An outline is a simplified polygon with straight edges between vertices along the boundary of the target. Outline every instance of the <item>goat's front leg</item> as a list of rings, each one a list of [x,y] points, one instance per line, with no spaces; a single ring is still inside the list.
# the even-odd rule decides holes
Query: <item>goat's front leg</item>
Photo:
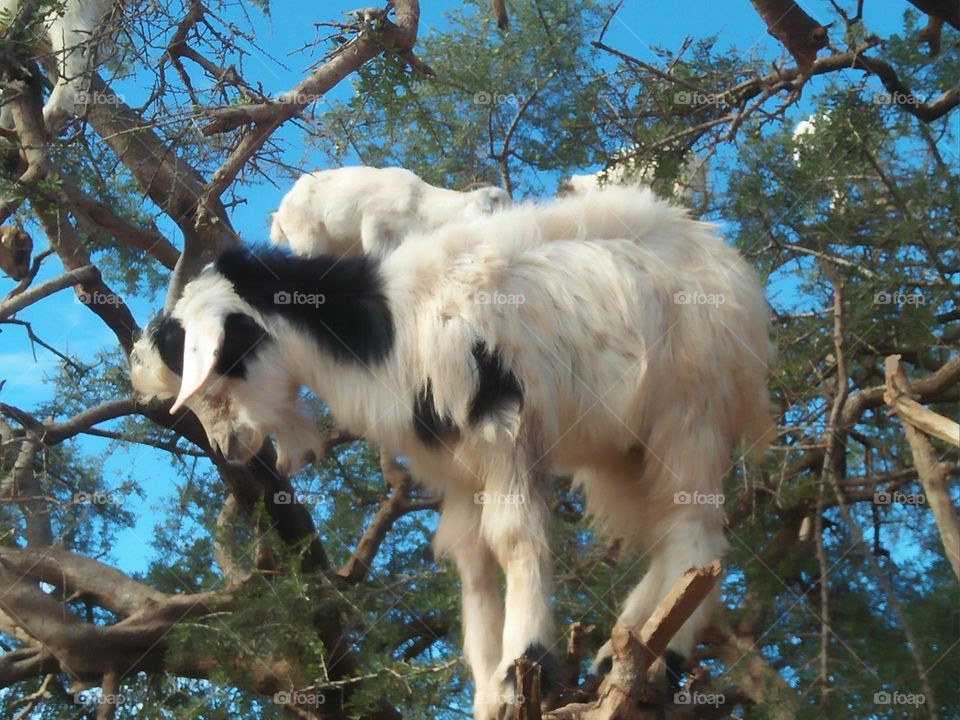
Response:
[[[464,652],[475,682],[474,714],[478,720],[496,718],[498,709],[497,698],[488,697],[487,691],[500,659],[503,618],[503,605],[498,588],[495,557],[480,532],[481,506],[473,494],[449,492],[445,495],[440,519],[434,541],[435,552],[439,556],[449,555],[455,562],[461,579],[462,621],[464,640]]]
[[[283,411],[280,415],[281,419],[274,431],[276,441],[277,455],[276,468],[281,474],[292,475],[311,463],[323,457],[325,453],[325,444],[323,434],[310,419],[296,406]]]
[[[492,463],[483,496],[482,531],[506,575],[506,597],[501,659],[489,690],[500,695],[499,704],[511,707],[515,704],[514,677],[516,658],[527,657],[539,663],[541,668],[541,687],[544,698],[550,693],[557,678],[557,664],[552,652],[554,644],[554,625],[550,600],[552,591],[552,564],[547,535],[549,527],[549,477],[541,456],[540,445],[527,435],[526,441],[504,454],[496,454],[504,461]]]
[[[294,474],[310,463],[323,457],[326,449],[323,434],[314,421],[307,417],[298,397],[300,388],[281,373],[274,373],[255,385],[248,382],[236,383],[233,389],[234,411],[237,420],[256,428],[262,433],[274,434],[276,442],[278,472],[285,475]],[[260,448],[251,448],[255,452]]]

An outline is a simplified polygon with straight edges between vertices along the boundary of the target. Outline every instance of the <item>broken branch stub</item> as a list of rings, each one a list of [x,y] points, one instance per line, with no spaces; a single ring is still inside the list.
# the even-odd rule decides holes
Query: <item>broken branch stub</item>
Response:
[[[600,687],[597,700],[593,704],[585,703],[571,704],[545,715],[546,720],[607,720],[646,717],[636,711],[637,705],[643,699],[648,669],[665,650],[670,640],[713,590],[721,574],[722,566],[717,558],[709,566],[690,568],[680,577],[638,633],[625,625],[616,625],[611,635],[612,667]]]

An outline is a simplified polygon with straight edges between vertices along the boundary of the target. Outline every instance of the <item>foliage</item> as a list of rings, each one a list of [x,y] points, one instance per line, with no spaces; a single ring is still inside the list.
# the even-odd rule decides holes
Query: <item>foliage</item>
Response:
[[[959,712],[960,618],[957,586],[928,507],[875,501],[874,492],[922,493],[900,422],[875,406],[844,427],[836,467],[823,468],[829,416],[839,388],[833,300],[840,290],[848,392],[852,395],[883,385],[883,358],[897,352],[917,377],[928,376],[956,356],[958,329],[958,133],[955,111],[927,124],[884,100],[886,90],[870,75],[845,71],[812,79],[796,97],[784,92],[736,125],[723,92],[770,71],[769,57],[745,57],[713,37],[694,39],[681,49],[654,48],[658,75],[629,57],[595,48],[610,9],[600,3],[553,0],[509,4],[511,32],[498,32],[485,1],[467,0],[438,28],[421,28],[416,53],[437,75],[426,78],[388,52],[352,75],[353,93],[298,130],[330,162],[406,166],[432,183],[460,189],[479,182],[506,186],[518,199],[549,196],[570,172],[609,164],[624,150],[655,169],[651,184],[668,195],[691,154],[711,165],[709,191],[697,209],[737,245],[767,283],[779,358],[770,383],[784,433],[765,458],[732,464],[724,485],[731,546],[717,624],[757,648],[768,683],[781,679],[794,694],[796,717],[912,717],[931,709],[876,705],[876,692],[919,692],[926,681],[944,718]],[[54,535],[69,549],[94,558],[112,552],[147,494],[131,462],[121,480],[106,468],[146,456],[151,477],[174,479],[153,512],[153,558],[136,580],[164,593],[228,592],[230,609],[178,624],[163,640],[169,668],[190,667],[195,673],[140,672],[121,681],[125,699],[117,718],[279,718],[287,715],[244,669],[265,661],[288,664],[327,698],[350,686],[348,717],[372,717],[386,700],[407,718],[466,718],[471,684],[460,664],[459,592],[454,570],[431,556],[435,511],[424,508],[398,518],[360,583],[347,585],[336,578],[386,497],[377,449],[363,442],[343,443],[292,482],[329,560],[324,572],[303,571],[309,543],[282,544],[262,496],[251,516],[223,526],[224,469],[177,428],[161,427],[142,409],[112,421],[96,445],[85,435],[39,452],[34,472],[48,499]],[[208,139],[198,131],[195,114],[215,105],[253,105],[254,90],[181,73],[159,58],[190,3],[155,9],[164,24],[133,16],[111,66],[133,90],[152,95],[141,114],[180,159],[208,177],[237,144],[237,133]],[[557,626],[593,623],[581,669],[609,634],[623,599],[645,571],[644,558],[603,542],[591,529],[580,495],[560,479],[553,488]],[[13,218],[26,222],[34,205],[56,197],[64,177],[135,225],[156,225],[179,244],[180,232],[152,201],[118,151],[86,123],[50,146],[58,173],[27,189],[9,167],[0,176],[0,195],[28,198]],[[130,393],[122,350],[112,345],[82,356],[60,341],[65,355],[29,413],[43,422],[59,422]],[[956,30],[945,28],[942,55],[932,59],[915,40],[922,18],[907,10],[901,32],[884,40],[883,56],[924,102],[952,88],[960,74]],[[145,308],[155,307],[168,275],[153,258],[104,231],[78,225],[83,244],[109,284]],[[199,26],[190,41],[222,67],[240,67],[253,51],[253,32],[236,27],[228,3],[215,3],[209,24]],[[332,618],[341,623],[357,664],[353,678],[334,678],[320,636]],[[279,179],[286,159],[280,143],[267,146],[231,190],[239,203],[259,173]],[[745,664],[707,642],[700,651],[719,688],[742,682]],[[25,519],[17,503],[0,501],[0,548],[24,547]],[[73,691],[59,681],[31,718],[77,717]],[[800,523],[816,516],[821,501],[826,568],[818,563],[813,540],[798,538]],[[111,614],[75,597],[63,606],[100,627],[116,621]],[[0,690],[7,710],[41,687],[39,677]],[[954,386],[925,403],[935,412],[956,417],[958,396]],[[233,587],[216,553],[227,546],[247,580]],[[949,465],[956,505],[957,451],[937,443],[940,460]],[[819,677],[820,637],[828,633],[829,693]],[[854,23],[843,38],[853,48],[870,37],[868,24]],[[308,399],[318,425],[332,429],[333,420],[317,399]],[[748,717],[777,717],[773,702],[749,708]],[[0,488],[9,485],[14,470],[0,453]],[[815,132],[795,136],[796,122],[810,118]],[[4,651],[21,645],[0,626]],[[837,503],[835,488],[843,493],[853,524]],[[252,7],[269,16],[270,2],[257,0]],[[78,502],[78,496],[115,498],[109,502]],[[692,87],[715,95],[697,100]],[[820,605],[824,581],[830,603]]]

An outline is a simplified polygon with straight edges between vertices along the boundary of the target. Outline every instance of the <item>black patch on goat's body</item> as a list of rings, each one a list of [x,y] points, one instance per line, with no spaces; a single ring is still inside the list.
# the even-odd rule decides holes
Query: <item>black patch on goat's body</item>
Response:
[[[247,363],[255,357],[263,342],[269,337],[266,330],[255,320],[249,316],[241,313],[231,313],[225,318],[224,327],[224,339],[218,355],[215,370],[218,374],[235,378],[245,378]]]
[[[391,352],[394,341],[393,317],[387,302],[377,259],[365,255],[341,258],[326,255],[315,258],[304,258],[291,255],[282,248],[236,247],[224,251],[214,263],[214,268],[233,285],[235,292],[246,302],[264,314],[281,316],[313,337],[319,345],[339,360],[363,364],[380,362]]]
[[[477,341],[473,346],[471,352],[477,367],[477,386],[468,406],[468,418],[471,424],[477,424],[483,419],[492,415],[499,409],[509,402],[515,402],[520,409],[523,405],[523,393],[521,383],[515,374],[504,366],[501,355],[495,349],[491,351],[483,341]]]
[[[437,447],[443,445],[446,439],[454,443],[460,436],[460,430],[450,418],[441,416],[436,409],[431,383],[429,379],[424,386],[416,395],[413,408],[413,418],[414,430],[418,438],[427,447]]]
[[[166,366],[179,377],[182,377],[184,352],[185,335],[183,327],[177,319],[169,315],[160,314],[149,323],[149,336],[161,359]]]

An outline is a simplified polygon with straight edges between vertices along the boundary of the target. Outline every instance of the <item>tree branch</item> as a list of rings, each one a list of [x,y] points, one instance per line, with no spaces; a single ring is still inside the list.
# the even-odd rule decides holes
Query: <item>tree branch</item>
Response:
[[[611,636],[614,663],[599,689],[599,697],[595,703],[576,703],[565,706],[544,716],[545,720],[639,720],[643,718],[664,717],[660,708],[648,713],[636,707],[642,701],[648,667],[664,652],[669,641],[713,590],[721,572],[720,560],[715,560],[710,566],[688,569],[676,582],[667,595],[659,604],[638,634],[626,626],[616,625]]]
[[[211,112],[213,119],[202,129],[203,134],[210,135],[225,132],[241,125],[254,125],[241,139],[237,147],[216,171],[204,189],[200,208],[203,213],[208,205],[218,202],[221,195],[229,187],[248,160],[258,151],[278,127],[288,120],[301,114],[303,110],[357,69],[385,49],[402,56],[411,54],[416,38],[419,19],[419,3],[415,0],[396,0],[395,5],[396,25],[381,17],[384,29],[365,29],[335,53],[331,59],[290,90],[280,95],[276,102],[227,108]]]
[[[498,28],[502,31],[509,31],[509,19],[505,4],[505,0],[491,0],[492,11]]]
[[[158,261],[166,268],[172,270],[175,266],[180,254],[174,245],[162,235],[152,222],[149,227],[143,228],[116,213],[105,204],[85,194],[73,183],[62,181],[62,199],[70,202],[79,221],[93,229],[98,229],[108,233],[118,240],[146,253]]]
[[[432,501],[428,503],[418,503],[415,507],[410,501],[409,492],[412,481],[409,473],[400,468],[392,457],[381,450],[380,463],[385,483],[391,491],[390,496],[382,501],[377,512],[348,560],[336,573],[337,578],[349,584],[357,584],[365,578],[383,541],[395,522],[404,515],[414,510],[438,507],[440,501]]]
[[[11,85],[22,87],[10,107],[16,130],[29,166],[27,173],[36,171],[36,180],[46,177],[51,173],[46,147],[47,139],[40,108],[39,74],[36,70],[26,82],[18,81]],[[38,203],[34,210],[66,270],[75,270],[92,265],[90,256],[69,220],[66,209],[59,206],[53,207]],[[90,309],[103,320],[114,333],[122,347],[129,353],[139,329],[129,310],[116,294],[103,282],[98,273],[96,278],[80,283],[79,297],[103,298],[104,302],[93,302],[89,304]]]
[[[169,596],[132,579],[120,570],[91,558],[71,552],[61,547],[52,546],[39,549],[31,548],[0,547],[0,559],[8,568],[33,581],[44,582],[58,588],[63,598],[87,600],[119,616],[127,617],[162,602]]]
[[[928,103],[921,102],[913,93],[908,86],[902,82],[893,67],[884,61],[861,54],[856,57],[853,66],[875,75],[880,79],[894,105],[926,123],[931,122],[945,115],[960,104],[960,88],[954,87],[944,92],[938,97]]]
[[[933,427],[940,430],[937,422],[918,421],[918,417],[925,418],[927,413],[946,423],[950,421],[917,405],[925,414],[917,413],[913,407],[904,405],[904,395],[910,394],[910,384],[899,362],[899,356],[893,355],[886,358],[885,373],[887,383],[886,402],[901,419],[912,454],[920,482],[940,533],[945,554],[955,574],[960,582],[960,525],[946,482],[949,469],[946,463],[939,462],[937,451],[921,431],[931,432],[926,428]],[[955,444],[960,443],[960,431],[955,427],[944,437],[936,433],[932,433]]]
[[[92,265],[85,265],[69,271],[31,288],[0,303],[0,320],[4,320],[14,315],[21,310],[44,298],[61,290],[78,284],[89,283],[100,277],[99,271]]]
[[[354,71],[385,49],[399,54],[413,49],[416,39],[420,12],[417,0],[397,0],[395,4],[396,22],[392,23],[383,18],[384,28],[378,31],[364,30],[334,54],[331,59],[291,89],[281,94],[275,102],[218,109],[210,113],[212,120],[202,129],[205,135],[223,133],[243,125],[251,124],[262,128],[259,132],[267,134],[259,138],[256,128],[250,132],[234,153],[214,176],[208,189],[212,196],[218,196],[229,185],[239,168],[246,160],[279,125],[296,116]]]
[[[929,16],[937,18],[948,23],[957,29],[960,29],[960,5],[954,0],[907,0],[913,5]]]
[[[766,24],[769,33],[784,45],[797,62],[798,67],[803,74],[809,74],[818,52],[828,45],[828,37],[827,28],[819,24],[792,0],[750,0],[752,4]]]
[[[925,403],[936,402],[943,392],[950,389],[960,381],[960,356],[956,356],[947,362],[936,371],[927,377],[914,381],[911,388],[918,401]],[[846,427],[855,423],[866,410],[881,407],[884,403],[885,386],[875,386],[852,394],[845,406],[842,415],[842,425]]]
[[[49,511],[45,501],[43,491],[35,472],[35,459],[40,448],[38,443],[31,439],[24,439],[21,443],[19,452],[12,473],[11,499],[15,500],[20,507],[24,517],[26,528],[26,539],[29,547],[40,547],[53,545],[53,534]]]
[[[901,419],[920,430],[953,445],[960,447],[960,424],[927,409],[909,397],[910,387],[909,382],[899,362],[900,355],[890,355],[885,362],[885,373],[886,381],[884,400]]]

